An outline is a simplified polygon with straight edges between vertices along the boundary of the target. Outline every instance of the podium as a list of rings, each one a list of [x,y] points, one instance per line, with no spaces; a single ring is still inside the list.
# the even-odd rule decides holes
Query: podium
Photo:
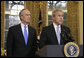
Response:
[[[62,45],[48,45],[46,46],[45,46],[38,51],[38,55],[41,57],[66,57],[64,53],[64,46]],[[83,55],[83,45],[79,45],[80,52],[78,57],[82,57]]]

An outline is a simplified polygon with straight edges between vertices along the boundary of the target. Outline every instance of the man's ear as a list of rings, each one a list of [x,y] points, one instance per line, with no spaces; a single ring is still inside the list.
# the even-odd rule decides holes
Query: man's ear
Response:
[[[52,16],[52,19],[54,19],[54,16]]]
[[[21,16],[21,19],[23,19],[23,16]]]

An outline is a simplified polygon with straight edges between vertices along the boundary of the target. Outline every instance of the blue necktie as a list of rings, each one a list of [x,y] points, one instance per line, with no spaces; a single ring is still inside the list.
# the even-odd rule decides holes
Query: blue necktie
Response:
[[[60,33],[59,26],[57,26],[57,36],[58,42],[60,45]]]
[[[27,46],[28,35],[27,35],[26,24],[24,27],[24,35],[25,43]]]

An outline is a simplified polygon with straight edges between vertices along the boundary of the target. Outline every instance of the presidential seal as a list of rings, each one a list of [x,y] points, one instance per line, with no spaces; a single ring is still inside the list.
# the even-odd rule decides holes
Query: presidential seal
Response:
[[[64,47],[64,53],[66,57],[77,57],[78,56],[80,51],[79,52],[79,48],[77,44],[73,42],[71,42],[67,43]]]

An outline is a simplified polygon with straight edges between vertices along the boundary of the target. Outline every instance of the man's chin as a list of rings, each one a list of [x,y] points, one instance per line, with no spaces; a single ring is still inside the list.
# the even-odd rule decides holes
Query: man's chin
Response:
[[[31,22],[26,22],[28,24]]]
[[[59,25],[62,25],[62,23],[59,23]]]

